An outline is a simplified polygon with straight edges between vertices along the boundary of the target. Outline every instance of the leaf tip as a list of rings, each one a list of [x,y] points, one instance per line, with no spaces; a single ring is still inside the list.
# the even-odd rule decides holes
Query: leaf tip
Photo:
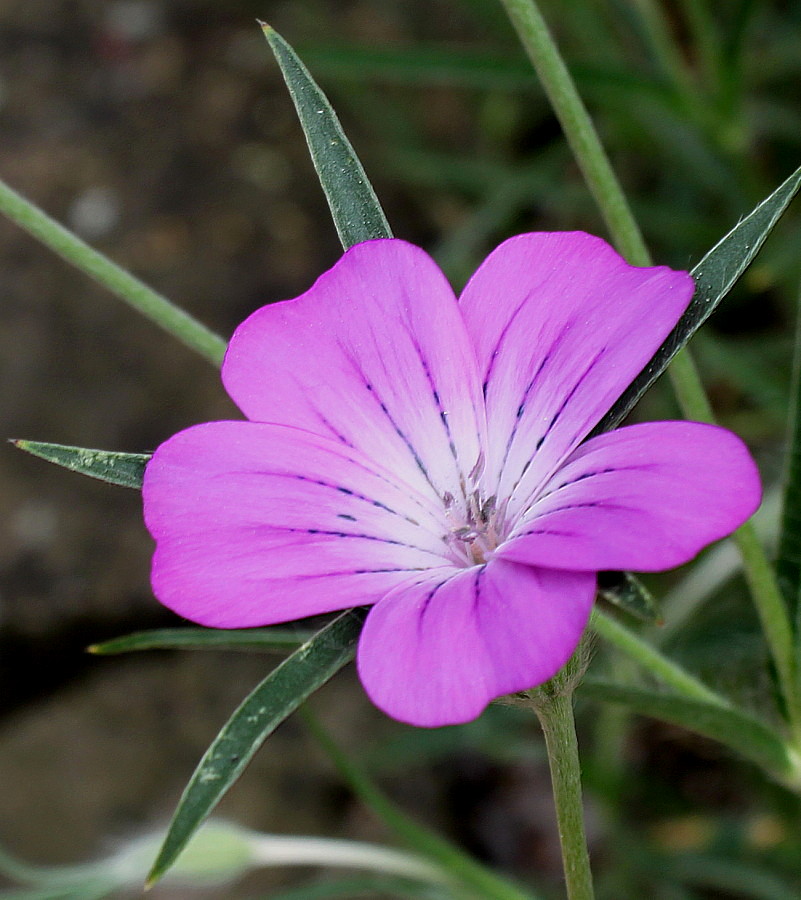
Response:
[[[273,27],[263,20],[257,19],[257,23],[262,30],[265,36],[267,36],[275,31],[274,30]]]

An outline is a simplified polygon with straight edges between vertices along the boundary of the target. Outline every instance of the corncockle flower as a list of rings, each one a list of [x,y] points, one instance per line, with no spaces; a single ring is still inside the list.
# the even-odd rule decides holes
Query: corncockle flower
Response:
[[[152,575],[155,594],[165,605],[191,620],[214,627],[246,627],[280,622],[355,606],[372,605],[360,639],[357,661],[360,678],[373,701],[390,715],[416,725],[433,726],[470,721],[494,698],[540,684],[555,674],[571,656],[588,621],[599,570],[656,571],[686,562],[708,543],[735,530],[758,506],[760,489],[756,468],[738,437],[718,427],[684,421],[638,424],[585,440],[590,432],[661,344],[689,302],[694,284],[684,272],[630,266],[603,240],[581,233],[535,233],[511,238],[489,255],[457,300],[442,273],[425,252],[400,240],[377,240],[354,246],[300,298],[260,308],[236,330],[221,372],[224,385],[248,421],[211,422],[187,429],[160,446],[147,468],[144,486],[145,521],[157,542]]]

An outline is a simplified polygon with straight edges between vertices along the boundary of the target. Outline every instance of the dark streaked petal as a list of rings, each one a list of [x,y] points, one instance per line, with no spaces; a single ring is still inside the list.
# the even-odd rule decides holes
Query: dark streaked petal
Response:
[[[193,427],[173,437],[158,449],[146,470],[143,491],[146,524],[157,543],[152,572],[154,592],[163,603],[188,619],[217,627],[241,627],[285,621],[333,610],[372,603],[416,571],[443,564],[445,526],[426,498],[339,442],[294,428],[249,422],[219,422]]]
[[[438,496],[460,494],[460,474],[469,473],[480,457],[484,415],[474,354],[452,291],[441,271],[425,252],[400,240],[376,240],[354,246],[300,298],[258,309],[234,334],[223,367],[223,380],[230,395],[250,419],[301,427],[357,448],[422,491]]]
[[[551,678],[573,653],[586,625],[595,591],[594,574],[539,569],[495,559],[480,567],[434,571],[395,589],[370,611],[361,637],[357,657],[359,675],[371,700],[388,714],[410,724],[429,727],[462,723],[475,718],[493,698],[535,686]]]
[[[459,304],[477,352],[487,407],[488,429],[487,492],[510,498],[509,514],[513,517],[525,508],[533,493],[590,431],[656,350],[686,307],[694,290],[690,276],[663,267],[637,268],[628,265],[606,242],[581,232],[523,234],[502,243],[481,265],[463,292]]]
[[[762,493],[757,469],[742,441],[732,433],[714,426],[690,422],[656,422],[631,426],[593,438],[580,448],[544,488],[542,494],[518,524],[508,540],[497,550],[497,556],[529,564],[576,570],[630,569],[636,571],[660,571],[687,562],[709,543],[731,533],[755,511]]]

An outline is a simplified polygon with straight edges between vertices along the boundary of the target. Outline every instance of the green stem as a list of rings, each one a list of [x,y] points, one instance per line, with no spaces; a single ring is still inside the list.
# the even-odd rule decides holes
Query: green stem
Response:
[[[535,1],[531,0],[501,0],[534,66],[591,190],[602,212],[618,248],[631,264],[642,266],[651,265],[650,255],[618,181],[610,165],[593,125]],[[775,665],[789,720],[794,733],[801,736],[801,702],[796,676],[790,619],[771,566],[751,527],[748,523],[735,534],[742,557],[744,569]],[[688,418],[714,422],[713,414],[689,351],[685,349],[674,358],[668,371],[684,415]]]
[[[0,180],[0,211],[64,259],[91,277],[216,366],[220,366],[226,347],[226,341],[122,268],[94,249]]]
[[[536,3],[531,0],[501,0],[533,64],[573,152],[606,223],[615,244],[633,264],[648,265],[648,252],[639,230],[630,213],[626,199],[593,126],[590,118]]]
[[[540,698],[535,707],[545,738],[558,826],[568,900],[592,900],[594,892],[585,832],[582,798],[581,773],[573,709],[572,692],[562,693],[557,689],[546,699],[544,688],[540,690]]]
[[[726,707],[730,705],[726,699],[714,691],[613,618],[604,614],[595,608],[591,617],[591,626],[598,635],[613,645],[662,682],[688,698]]]

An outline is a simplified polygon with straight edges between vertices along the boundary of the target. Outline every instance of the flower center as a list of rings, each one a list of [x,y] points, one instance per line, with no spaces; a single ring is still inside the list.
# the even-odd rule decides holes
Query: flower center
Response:
[[[495,496],[483,500],[479,491],[476,490],[467,495],[464,507],[456,502],[452,494],[446,494],[443,499],[447,518],[451,527],[444,539],[458,565],[468,567],[485,563],[504,538],[502,531],[503,514],[497,505]]]

